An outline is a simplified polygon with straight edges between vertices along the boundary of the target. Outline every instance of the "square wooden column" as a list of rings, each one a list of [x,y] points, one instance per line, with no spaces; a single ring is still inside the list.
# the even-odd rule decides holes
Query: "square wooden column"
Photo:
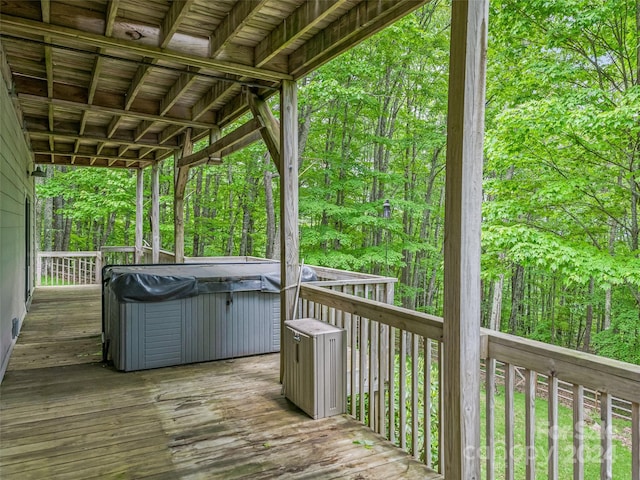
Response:
[[[481,300],[480,277],[480,248],[486,52],[488,7],[488,0],[454,0],[452,4],[446,171],[444,260],[444,413],[444,477],[448,480],[480,480],[480,475],[480,304]]]
[[[143,263],[143,211],[144,189],[144,170],[140,167],[137,171],[136,192],[136,205],[135,228],[135,263]]]
[[[191,140],[191,127],[185,131],[183,139],[183,149],[175,154],[174,167],[174,243],[175,263],[184,263],[184,196],[189,173],[189,166],[179,167],[177,166],[180,159],[191,155],[193,148],[193,144]]]
[[[281,345],[283,345],[284,321],[292,318],[295,298],[295,286],[297,282],[299,273],[299,238],[298,215],[298,124],[297,101],[297,84],[293,81],[283,81],[280,94],[280,226],[281,234],[280,251],[281,273]],[[282,382],[284,367],[284,356],[281,349],[280,379]]]
[[[152,166],[151,191],[151,221],[152,243],[152,263],[159,263],[160,238],[159,223],[159,162],[154,162]]]

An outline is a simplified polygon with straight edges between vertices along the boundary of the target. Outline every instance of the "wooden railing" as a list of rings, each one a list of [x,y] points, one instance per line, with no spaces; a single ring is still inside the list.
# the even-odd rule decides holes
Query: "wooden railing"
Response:
[[[481,343],[486,374],[483,397],[484,441],[477,451],[472,448],[465,454],[476,455],[483,461],[483,478],[536,478],[536,460],[545,467],[539,478],[611,479],[614,461],[618,478],[640,480],[640,366],[630,364],[483,329]],[[434,469],[443,472],[443,446],[448,435],[440,417],[444,407],[441,392],[443,377],[441,365],[443,319],[314,285],[303,284],[301,288],[302,314],[345,328],[348,333],[348,413]],[[631,421],[623,424],[622,433],[613,433],[612,405],[621,400],[631,402]],[[584,399],[585,388],[595,390],[599,409],[599,424],[586,423],[590,406]],[[570,401],[558,394],[558,381],[569,382],[573,387]],[[598,452],[588,451],[594,445],[586,441],[586,429],[599,432]],[[568,428],[559,418],[559,408],[570,409]],[[613,435],[623,435],[624,441],[617,450],[613,448]],[[496,365],[505,369],[504,381],[496,375]],[[516,382],[516,366],[522,372],[525,382]],[[542,410],[545,416],[536,422],[536,410]],[[545,392],[539,387],[542,379],[548,386]]]
[[[84,285],[98,283],[100,282],[102,264],[102,257],[101,252],[38,252],[36,259],[36,267],[35,278],[37,286],[47,285],[51,286],[74,285]]]
[[[79,285],[100,283],[101,269],[103,265],[130,265],[135,263],[135,246],[106,246],[95,252],[38,252],[37,258],[36,279],[37,285]],[[393,278],[340,270],[324,267],[312,266],[318,276],[318,281],[313,283],[334,290],[388,303],[394,303],[394,285],[397,279]],[[185,257],[185,263],[225,263],[278,262],[274,260],[248,256],[230,256],[226,257]],[[174,252],[159,250],[159,263],[173,263],[175,259]],[[141,263],[152,264],[152,250],[148,247],[143,247]]]

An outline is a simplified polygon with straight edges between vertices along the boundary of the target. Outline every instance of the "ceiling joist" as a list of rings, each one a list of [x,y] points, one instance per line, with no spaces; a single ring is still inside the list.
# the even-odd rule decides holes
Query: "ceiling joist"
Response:
[[[0,14],[0,31],[14,35],[26,31],[33,34],[49,36],[54,40],[69,40],[96,47],[108,48],[153,59],[171,62],[237,76],[248,76],[252,78],[269,81],[279,81],[285,79],[292,79],[291,75],[266,69],[257,68],[232,62],[206,58],[161,48],[140,44],[133,41],[99,35],[71,28],[53,25],[4,14]]]

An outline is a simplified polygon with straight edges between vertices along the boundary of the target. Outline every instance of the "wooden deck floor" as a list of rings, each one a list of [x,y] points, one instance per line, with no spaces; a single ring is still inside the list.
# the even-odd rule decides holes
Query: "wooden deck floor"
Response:
[[[100,363],[100,290],[94,287],[38,289],[0,389],[0,479],[177,478],[227,479],[242,478],[348,478],[353,479],[440,478],[380,437],[344,415],[313,421],[281,396],[278,380],[278,354],[129,373],[118,372]]]

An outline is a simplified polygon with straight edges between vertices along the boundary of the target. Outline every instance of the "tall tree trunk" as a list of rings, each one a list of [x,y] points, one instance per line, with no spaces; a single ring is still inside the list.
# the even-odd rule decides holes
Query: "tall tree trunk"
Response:
[[[265,257],[269,259],[277,259],[278,257],[276,246],[276,226],[275,211],[272,180],[273,176],[272,172],[265,169],[263,174],[265,195],[266,221],[266,238]]]
[[[512,285],[511,294],[511,312],[509,322],[509,333],[516,335],[519,329],[522,315],[524,292],[524,270],[523,266],[518,264],[514,267],[511,281]]]
[[[193,257],[203,256],[200,250],[201,240],[200,242],[201,220],[201,207],[202,197],[203,175],[203,168],[198,166],[196,177],[196,187],[193,196],[193,223],[194,227],[193,234]]]
[[[588,291],[588,301],[586,311],[585,325],[585,329],[583,345],[583,349],[586,353],[590,351],[590,347],[591,337],[593,322],[593,305],[594,283],[594,279],[592,276],[590,279]]]
[[[115,226],[116,214],[115,212],[111,212],[108,217],[106,227],[103,234],[100,247],[101,246],[107,245],[109,238],[113,232]]]
[[[234,189],[231,187],[233,183],[233,170],[230,163],[227,170],[227,181],[229,186],[228,205],[228,213],[229,229],[226,244],[225,251],[225,255],[229,256],[233,255],[234,251],[235,238],[234,237],[235,228],[234,207]]]
[[[490,319],[489,326],[490,329],[500,331],[501,325],[501,319],[502,301],[504,282],[504,274],[500,274],[498,278],[493,285],[493,294],[492,298]]]
[[[53,198],[48,197],[43,200],[43,211],[42,230],[43,240],[42,244],[43,250],[48,252],[53,250],[54,227],[53,222],[53,211],[54,207],[53,202]],[[55,167],[46,168],[47,182],[49,182],[53,177],[54,169]]]

